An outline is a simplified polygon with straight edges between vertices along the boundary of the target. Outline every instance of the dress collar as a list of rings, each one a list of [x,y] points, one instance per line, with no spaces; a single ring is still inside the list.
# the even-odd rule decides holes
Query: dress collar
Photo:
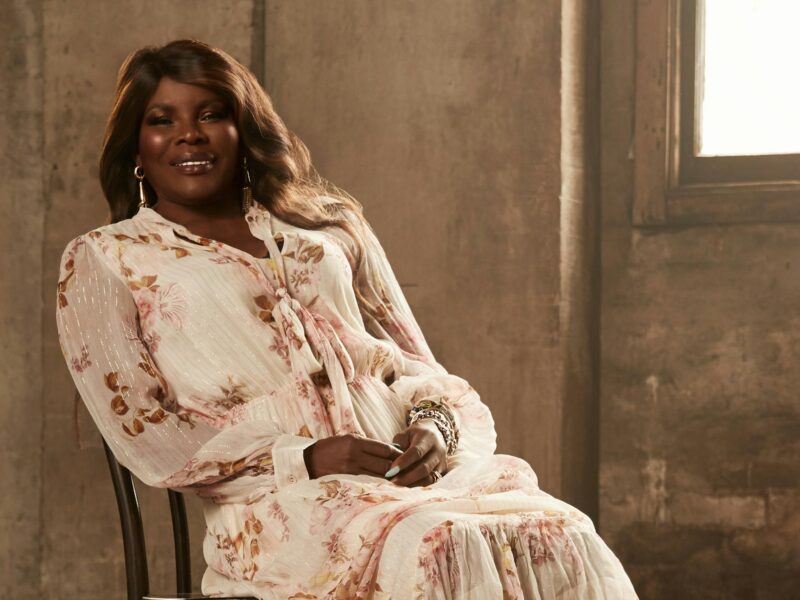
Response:
[[[265,241],[266,236],[274,236],[281,228],[267,208],[255,200],[244,216],[253,236]],[[163,228],[171,229],[180,235],[194,239],[199,239],[203,237],[195,234],[182,225],[168,219],[150,207],[140,207],[132,219]]]

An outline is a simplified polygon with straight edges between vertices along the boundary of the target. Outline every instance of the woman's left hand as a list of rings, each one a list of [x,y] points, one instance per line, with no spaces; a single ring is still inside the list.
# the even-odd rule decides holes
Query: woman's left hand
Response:
[[[392,441],[399,445],[403,453],[393,461],[390,468],[398,467],[400,472],[389,479],[392,483],[407,487],[429,485],[438,480],[431,473],[436,469],[441,475],[447,471],[446,444],[443,435],[433,421],[423,419],[412,424],[408,429],[395,435]]]

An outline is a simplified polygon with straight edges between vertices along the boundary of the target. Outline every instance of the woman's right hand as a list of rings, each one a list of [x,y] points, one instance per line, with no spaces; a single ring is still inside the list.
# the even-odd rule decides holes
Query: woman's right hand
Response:
[[[403,452],[393,445],[376,440],[352,434],[343,434],[320,439],[305,449],[304,454],[305,462],[310,479],[314,479],[325,475],[342,473],[351,474],[365,474],[383,478],[394,460]]]

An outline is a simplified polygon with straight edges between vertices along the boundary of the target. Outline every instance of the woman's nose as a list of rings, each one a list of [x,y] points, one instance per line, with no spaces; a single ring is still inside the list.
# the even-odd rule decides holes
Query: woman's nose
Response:
[[[204,141],[207,141],[204,133],[197,123],[193,122],[190,122],[183,125],[179,133],[178,142],[179,143],[183,141],[187,143],[194,144]]]

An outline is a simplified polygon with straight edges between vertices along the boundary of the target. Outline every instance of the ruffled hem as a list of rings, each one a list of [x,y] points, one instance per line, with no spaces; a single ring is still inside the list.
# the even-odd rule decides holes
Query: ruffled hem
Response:
[[[379,587],[389,592],[385,595],[375,594],[374,598],[407,598],[415,600],[483,600],[489,598],[537,600],[579,600],[594,599],[625,600],[637,597],[627,576],[616,558],[591,528],[567,519],[561,514],[549,512],[532,512],[506,515],[453,515],[426,531],[413,557],[416,564],[416,577],[413,581],[399,580],[393,585],[385,584]]]
[[[245,593],[266,600],[290,598],[389,600],[446,599],[601,599],[626,600],[638,598],[620,562],[597,534],[590,519],[570,505],[538,489],[534,472],[524,460],[506,455],[494,455],[450,471],[436,484],[422,488],[399,488],[366,476],[307,481],[278,494],[279,504],[287,510],[289,526],[301,515],[302,507],[315,500],[319,486],[328,486],[343,498],[360,489],[369,509],[346,518],[337,510],[311,540],[296,538],[295,551],[277,554],[247,581],[234,581],[212,568],[205,574],[203,593]],[[264,535],[281,523],[265,520]],[[265,548],[278,543],[273,537],[261,539]],[[298,571],[313,575],[298,582]],[[255,509],[253,514],[258,517],[263,511]]]

